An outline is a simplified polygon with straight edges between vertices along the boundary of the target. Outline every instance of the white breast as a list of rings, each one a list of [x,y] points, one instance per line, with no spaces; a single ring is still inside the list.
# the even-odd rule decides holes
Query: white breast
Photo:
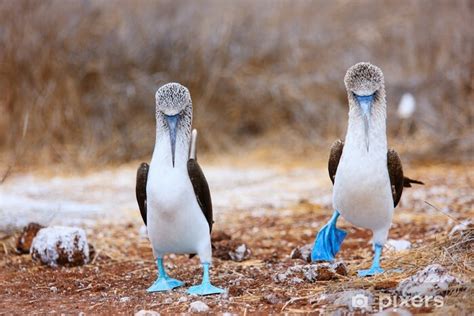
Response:
[[[375,230],[390,225],[393,212],[393,202],[386,162],[386,158],[380,157],[377,159],[368,155],[364,156],[344,155],[340,162],[337,170],[333,193],[333,201],[334,207],[342,214],[345,219],[358,226]]]

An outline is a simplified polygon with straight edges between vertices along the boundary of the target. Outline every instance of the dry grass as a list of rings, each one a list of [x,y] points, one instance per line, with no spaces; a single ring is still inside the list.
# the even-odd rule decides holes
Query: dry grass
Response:
[[[274,145],[291,149],[295,143],[305,146],[324,146],[344,133],[346,106],[342,79],[347,67],[359,61],[371,61],[382,67],[386,75],[390,116],[389,127],[391,137],[399,135],[401,122],[395,116],[396,105],[402,93],[409,91],[416,95],[418,107],[408,132],[398,143],[405,143],[408,151],[416,149],[421,155],[472,151],[473,96],[472,81],[473,60],[471,22],[474,18],[472,4],[469,0],[443,1],[374,1],[256,1],[225,2],[210,0],[196,2],[184,1],[22,1],[1,1],[0,8],[0,91],[0,150],[10,159],[16,159],[21,164],[36,162],[41,164],[64,162],[89,164],[126,161],[149,156],[154,140],[154,90],[167,81],[178,81],[190,87],[195,105],[195,125],[202,130],[202,145],[207,151],[230,150],[236,145],[254,144],[252,139],[272,137]]]

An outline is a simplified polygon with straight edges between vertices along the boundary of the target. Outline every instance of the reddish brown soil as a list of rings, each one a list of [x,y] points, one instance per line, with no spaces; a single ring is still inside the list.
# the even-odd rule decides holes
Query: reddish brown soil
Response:
[[[385,250],[382,265],[388,270],[398,267],[403,269],[402,273],[388,272],[380,276],[363,279],[356,277],[356,270],[370,266],[371,261],[370,232],[356,228],[343,221],[339,225],[349,233],[338,256],[348,266],[349,274],[330,281],[293,284],[288,280],[279,284],[272,278],[294,264],[306,264],[300,259],[290,259],[289,255],[295,247],[313,242],[316,231],[327,220],[331,210],[303,201],[287,210],[269,210],[263,215],[253,216],[251,211],[225,215],[215,226],[216,231],[225,231],[234,239],[239,239],[246,243],[252,251],[250,258],[242,262],[214,259],[212,273],[213,282],[218,286],[229,289],[227,295],[203,297],[188,296],[185,292],[187,287],[199,283],[201,279],[201,271],[198,258],[190,259],[186,256],[172,256],[165,261],[169,275],[186,282],[185,286],[168,293],[149,294],[145,290],[155,280],[156,271],[149,242],[138,235],[140,224],[138,214],[136,220],[119,225],[99,224],[89,234],[89,239],[97,251],[93,261],[85,266],[53,269],[32,261],[30,255],[18,255],[13,253],[14,237],[3,241],[4,251],[0,255],[0,313],[10,313],[21,314],[42,313],[130,314],[143,309],[164,313],[187,312],[191,302],[201,300],[209,306],[212,312],[244,313],[249,312],[312,312],[316,314],[340,309],[347,312],[344,307],[321,303],[317,301],[322,293],[334,293],[349,289],[366,289],[374,293],[391,293],[400,280],[429,264],[439,262],[455,274],[465,279],[472,280],[472,257],[462,253],[450,253],[450,255],[471,258],[463,263],[446,259],[443,250],[449,248],[448,231],[459,221],[472,217],[472,199],[453,206],[456,223],[448,223],[448,217],[435,211],[428,215],[419,210],[413,210],[410,224],[396,216],[389,238],[404,238],[413,242],[412,250],[397,253]],[[434,307],[411,309],[412,312],[456,313],[462,311],[472,311],[472,289],[449,292],[446,297],[446,305],[443,310],[435,310]],[[458,188],[465,188],[468,175],[457,173],[451,185],[454,191]],[[430,177],[434,181],[445,181],[442,175]],[[472,242],[462,249],[472,252]]]

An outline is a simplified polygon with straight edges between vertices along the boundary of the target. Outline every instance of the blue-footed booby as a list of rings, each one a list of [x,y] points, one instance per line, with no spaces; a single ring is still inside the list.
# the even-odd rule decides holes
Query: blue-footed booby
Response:
[[[143,220],[147,226],[148,236],[151,242],[159,273],[156,281],[148,288],[147,292],[167,291],[184,284],[168,276],[163,265],[163,256],[168,253],[198,255],[203,267],[203,278],[201,284],[188,289],[189,294],[205,295],[223,293],[224,290],[212,285],[209,279],[209,267],[211,263],[212,255],[210,234],[212,229],[213,218],[211,197],[207,181],[196,159],[196,148],[197,130],[191,132],[192,118],[192,103],[190,94],[187,88],[177,83],[168,83],[157,90],[156,97],[156,140],[152,158],[150,165],[142,163],[137,171],[136,194],[140,210]]]
[[[348,69],[344,79],[349,101],[349,114],[348,125],[345,141],[337,140],[331,148],[328,165],[329,175],[334,186],[333,191],[333,206],[335,210],[331,219],[319,232],[315,241],[311,256],[312,261],[332,261],[347,233],[335,227],[339,214],[353,224],[367,229],[371,229],[373,233],[373,247],[375,252],[372,266],[367,270],[358,271],[358,276],[371,276],[385,271],[380,267],[380,256],[387,237],[392,220],[393,211],[401,198],[403,187],[410,187],[412,183],[424,184],[422,182],[404,177],[401,161],[397,153],[392,149],[388,149],[386,133],[386,107],[384,81],[383,73],[379,68],[369,63],[359,63]]]

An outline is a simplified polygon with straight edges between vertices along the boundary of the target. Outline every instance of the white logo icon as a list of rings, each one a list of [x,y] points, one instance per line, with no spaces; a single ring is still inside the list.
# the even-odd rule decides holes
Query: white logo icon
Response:
[[[362,309],[368,309],[368,297],[362,294],[357,294],[352,297],[352,300],[351,304],[353,308]]]

